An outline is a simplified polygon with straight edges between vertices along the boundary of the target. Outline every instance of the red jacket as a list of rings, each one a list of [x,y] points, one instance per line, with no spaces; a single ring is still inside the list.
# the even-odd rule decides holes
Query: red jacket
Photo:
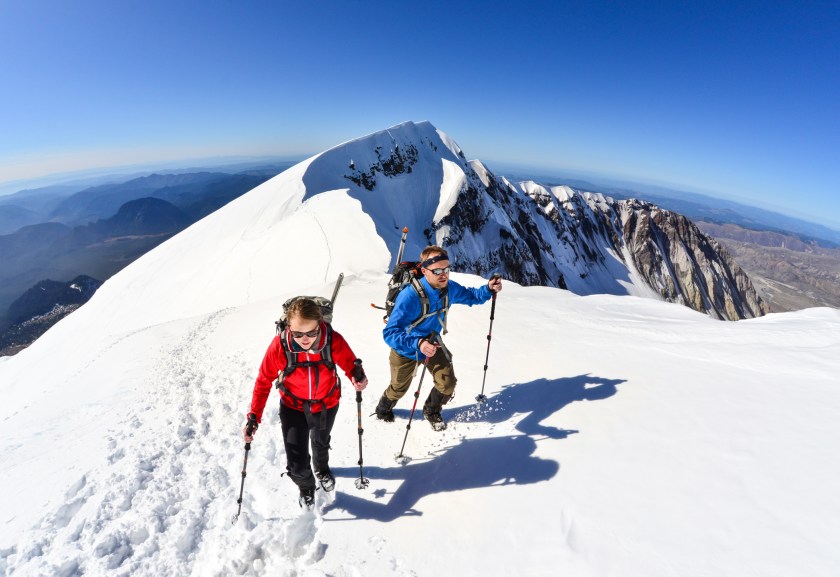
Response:
[[[323,407],[330,408],[334,407],[339,403],[340,389],[336,382],[338,376],[324,364],[320,363],[312,367],[298,366],[283,382],[284,387],[292,394],[301,399],[323,400],[324,404],[316,403],[311,406],[312,413],[320,412]],[[273,339],[263,359],[254,388],[250,411],[257,416],[257,421],[261,422],[263,411],[273,384],[286,366],[286,357],[279,339],[284,338],[290,351],[297,356],[297,362],[321,360],[321,353],[296,352],[294,343],[287,330]],[[343,337],[333,329],[332,334],[332,360],[350,379],[356,357]],[[288,407],[301,410],[300,402],[281,393],[281,401]],[[322,322],[320,339],[317,347],[319,351],[324,346],[326,338],[326,324]]]

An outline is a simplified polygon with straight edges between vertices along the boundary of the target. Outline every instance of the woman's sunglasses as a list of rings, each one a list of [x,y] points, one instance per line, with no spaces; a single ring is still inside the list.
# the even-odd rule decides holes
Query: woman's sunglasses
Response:
[[[437,268],[433,269],[429,268],[426,269],[434,275],[439,276],[443,274],[447,274],[451,271],[451,267],[445,267],[443,268]]]
[[[303,332],[299,331],[290,331],[293,338],[298,339],[305,337],[314,338],[318,336],[320,329],[315,329],[315,330]]]

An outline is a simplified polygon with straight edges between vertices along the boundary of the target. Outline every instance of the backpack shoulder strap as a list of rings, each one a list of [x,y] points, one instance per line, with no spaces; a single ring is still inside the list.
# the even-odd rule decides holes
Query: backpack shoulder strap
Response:
[[[335,369],[335,363],[332,357],[332,344],[333,330],[330,323],[325,321],[326,332],[325,335],[325,341],[321,351],[321,361],[326,365],[329,370],[334,371]]]
[[[421,304],[421,315],[425,315],[428,314],[430,303],[428,296],[422,284],[417,277],[412,277],[411,281],[411,285],[417,294],[420,300]]]
[[[427,294],[419,280],[415,278],[412,281],[412,286],[420,298],[421,304],[421,315],[407,327],[406,331],[409,332],[421,323],[427,318],[437,315],[441,322],[443,335],[447,333],[446,319],[449,307],[448,288],[444,289],[442,297],[443,305],[439,311],[430,312],[430,301]]]
[[[286,339],[288,335],[288,328],[284,328],[278,331],[280,344],[286,359],[286,364],[283,370],[283,380],[296,369],[297,364],[296,361],[296,356],[289,348],[286,342]]]

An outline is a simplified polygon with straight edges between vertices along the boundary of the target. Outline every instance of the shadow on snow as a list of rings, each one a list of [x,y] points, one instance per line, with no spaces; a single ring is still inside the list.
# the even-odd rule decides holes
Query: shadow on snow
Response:
[[[617,385],[626,381],[619,379],[607,379],[585,375],[580,376],[549,380],[541,379],[527,383],[507,385],[498,393],[488,398],[485,403],[443,411],[445,418],[459,422],[480,422],[501,423],[511,419],[518,414],[526,415],[515,426],[516,430],[530,436],[543,436],[554,439],[561,439],[576,431],[568,431],[542,425],[542,421],[572,402],[602,400],[617,393]]]
[[[388,522],[407,515],[423,515],[415,506],[422,498],[432,494],[512,484],[531,484],[549,480],[557,474],[559,463],[534,456],[537,439],[561,439],[578,432],[543,425],[542,421],[572,402],[605,399],[616,393],[617,385],[625,381],[580,375],[575,377],[550,380],[542,379],[526,383],[508,385],[481,405],[444,410],[446,420],[458,422],[479,422],[502,423],[520,414],[526,415],[514,426],[523,435],[466,439],[432,454],[430,459],[394,467],[365,467],[365,475],[370,478],[390,481],[403,480],[386,501],[389,494],[384,488],[373,491],[374,501],[347,493],[336,493],[335,501],[326,508],[344,510],[354,517]],[[350,478],[358,475],[358,467],[334,468],[335,475]],[[407,419],[411,411],[399,409],[396,414]],[[422,417],[418,408],[415,418],[415,426]]]

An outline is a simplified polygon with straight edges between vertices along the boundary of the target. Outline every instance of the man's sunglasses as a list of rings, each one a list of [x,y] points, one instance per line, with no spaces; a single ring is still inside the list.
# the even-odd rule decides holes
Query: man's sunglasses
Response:
[[[304,337],[313,338],[317,337],[321,329],[316,329],[314,330],[305,332],[297,331],[290,331],[293,338],[299,339]]]
[[[443,274],[449,274],[451,267],[445,267],[443,268],[439,268],[433,269],[429,268],[425,269],[427,270],[436,276],[439,276]]]

